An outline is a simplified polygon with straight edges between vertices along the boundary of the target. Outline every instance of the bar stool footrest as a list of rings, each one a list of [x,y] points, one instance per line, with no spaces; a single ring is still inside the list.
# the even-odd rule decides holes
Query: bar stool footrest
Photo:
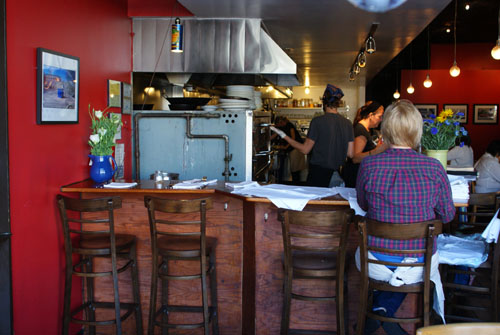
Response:
[[[179,324],[165,323],[160,321],[156,321],[156,318],[164,313],[176,312],[179,313],[203,313],[203,306],[188,306],[170,305],[168,306],[163,306],[159,309],[155,315],[155,326],[178,329],[195,329],[204,327],[204,323],[184,324]],[[209,319],[208,321],[210,324],[216,315],[216,309],[211,306],[208,307],[209,313]]]
[[[416,323],[424,321],[422,317],[408,318],[401,318],[385,317],[371,312],[367,312],[366,315],[367,317],[384,322],[403,323]]]
[[[106,320],[91,321],[80,319],[74,318],[73,316],[78,313],[92,306],[97,309],[97,308],[114,309],[116,305],[112,302],[95,302],[91,304],[89,303],[83,304],[76,308],[71,314],[71,322],[78,324],[90,326],[100,326],[111,325],[116,324],[116,319]],[[138,305],[134,303],[120,303],[120,310],[126,310],[126,313],[119,317],[122,322],[134,313]]]

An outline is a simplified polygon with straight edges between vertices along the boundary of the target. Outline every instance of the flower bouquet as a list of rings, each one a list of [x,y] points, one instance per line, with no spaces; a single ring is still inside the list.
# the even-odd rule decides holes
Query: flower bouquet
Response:
[[[429,119],[423,119],[423,131],[421,141],[421,145],[426,151],[427,155],[439,159],[445,169],[446,169],[447,159],[447,151],[455,145],[456,138],[462,135],[467,135],[467,131],[461,126],[459,120],[464,114],[460,112],[454,113],[451,109],[447,109],[440,112],[438,116],[431,114]]]
[[[122,124],[119,115],[113,113],[111,114],[106,111],[109,107],[102,111],[91,108],[89,103],[89,114],[92,122],[91,127],[92,131],[88,142],[91,148],[91,155],[89,155],[91,162],[90,176],[95,182],[100,183],[106,182],[113,177],[117,165],[112,156],[115,143],[115,136],[119,128]],[[110,161],[113,161],[115,169],[112,168]]]

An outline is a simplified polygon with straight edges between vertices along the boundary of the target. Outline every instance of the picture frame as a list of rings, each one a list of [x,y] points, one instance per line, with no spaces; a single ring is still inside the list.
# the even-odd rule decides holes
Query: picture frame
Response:
[[[414,104],[414,106],[418,109],[421,114],[423,119],[429,119],[431,114],[436,115],[437,115],[438,105],[439,104]]]
[[[132,112],[132,87],[130,84],[126,83],[122,83],[122,113],[125,114],[131,114]]]
[[[459,112],[463,113],[465,115],[459,119],[459,122],[462,124],[467,124],[468,120],[468,104],[444,104],[443,107],[444,110],[451,109],[453,112],[455,114]]]
[[[108,79],[108,107],[121,107],[121,82],[119,81]]]
[[[38,125],[49,124],[74,124],[79,122],[78,110],[79,102],[79,57],[73,56],[42,48],[37,48],[37,108],[36,121]]]
[[[475,124],[498,124],[498,104],[474,104],[474,112],[473,117],[474,115],[473,122]]]

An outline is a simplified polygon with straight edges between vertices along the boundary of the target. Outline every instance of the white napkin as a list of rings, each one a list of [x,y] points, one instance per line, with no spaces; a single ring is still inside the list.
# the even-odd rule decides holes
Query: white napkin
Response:
[[[131,188],[137,185],[137,182],[128,183],[110,182],[112,183],[102,185],[105,188],[109,188],[122,189]]]
[[[450,184],[452,193],[452,197],[454,202],[466,202],[469,198],[469,186],[467,180],[462,176],[452,175],[448,175],[448,177]]]
[[[226,187],[234,190],[239,189],[249,188],[254,187],[260,187],[260,185],[258,182],[254,181],[242,181],[244,182],[232,183],[226,182],[225,185]]]
[[[481,236],[489,243],[493,242],[497,243],[498,236],[500,231],[500,220],[498,216],[500,209],[495,213],[495,215],[490,222],[483,232]]]
[[[366,215],[366,211],[362,210],[357,201],[357,197],[356,190],[355,188],[337,187],[336,188],[336,189],[341,196],[345,199],[349,201],[350,208],[354,210],[356,215],[364,216]]]
[[[217,183],[217,179],[212,180],[208,181],[203,181],[200,179],[191,179],[193,180],[188,180],[178,183],[172,185],[173,190],[174,189],[198,189],[208,185],[216,184]]]
[[[466,238],[445,234],[440,234],[437,238],[437,249],[439,252],[441,264],[460,265],[477,268],[481,264],[487,260],[488,255],[487,246],[484,240],[466,239]]]

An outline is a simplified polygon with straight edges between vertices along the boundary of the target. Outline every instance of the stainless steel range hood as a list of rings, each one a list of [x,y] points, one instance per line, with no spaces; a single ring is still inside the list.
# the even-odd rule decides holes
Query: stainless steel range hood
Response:
[[[173,20],[169,18],[135,18],[133,22],[134,40],[133,44],[134,49],[133,72],[140,72],[191,73],[204,74],[233,74],[229,77],[232,84],[238,84],[235,74],[256,75],[275,84],[279,82],[286,82],[286,86],[300,85],[296,75],[296,64],[270,37],[261,27],[261,19],[211,19],[183,18],[182,23],[184,27],[184,53],[174,53],[170,52],[171,35],[170,31]],[[248,82],[248,75],[245,80]]]

